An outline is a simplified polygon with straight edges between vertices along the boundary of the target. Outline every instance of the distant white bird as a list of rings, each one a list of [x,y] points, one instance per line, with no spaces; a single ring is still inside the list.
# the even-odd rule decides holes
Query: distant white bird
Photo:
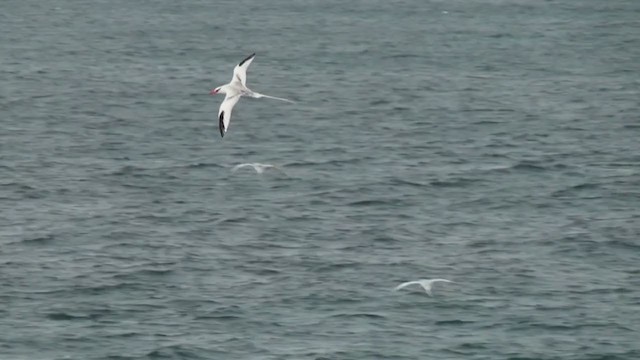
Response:
[[[232,172],[235,172],[239,169],[245,167],[252,167],[258,174],[262,174],[266,169],[274,169],[279,171],[283,173],[285,172],[278,167],[270,164],[252,163],[244,163],[235,166],[232,168]]]
[[[448,282],[452,283],[454,282],[449,280],[443,279],[420,279],[422,280],[412,281],[406,282],[399,285],[395,288],[396,291],[413,284],[419,285],[423,287],[426,292],[429,296],[432,296],[431,289],[433,283],[436,282]]]
[[[246,96],[254,98],[269,98],[293,103],[293,101],[286,99],[277,97],[269,96],[255,92],[246,87],[246,73],[255,56],[255,52],[242,61],[234,68],[233,76],[230,83],[220,86],[210,91],[210,95],[222,94],[226,94],[225,98],[220,106],[218,116],[220,133],[223,138],[228,130],[231,117],[232,109],[242,96]]]

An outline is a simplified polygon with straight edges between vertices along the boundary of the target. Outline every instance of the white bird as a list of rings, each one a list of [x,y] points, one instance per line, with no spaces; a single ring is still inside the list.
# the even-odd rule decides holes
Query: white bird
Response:
[[[246,167],[252,167],[258,174],[262,174],[266,169],[274,169],[284,173],[281,169],[276,166],[270,164],[252,163],[245,163],[237,165],[236,166],[232,168],[232,172],[234,172],[241,168]]]
[[[399,285],[395,288],[396,291],[413,284],[419,285],[423,287],[426,292],[429,296],[432,296],[431,289],[433,283],[436,282],[448,282],[452,283],[454,282],[449,280],[443,279],[420,279],[422,280],[412,281],[406,282]]]
[[[220,106],[218,116],[220,133],[223,138],[228,130],[231,116],[232,109],[242,96],[246,96],[254,98],[269,98],[294,103],[293,101],[286,99],[277,97],[269,96],[255,92],[246,87],[246,73],[255,56],[255,52],[241,61],[234,69],[233,76],[230,83],[220,86],[210,91],[211,96],[221,93],[226,95],[224,100]]]

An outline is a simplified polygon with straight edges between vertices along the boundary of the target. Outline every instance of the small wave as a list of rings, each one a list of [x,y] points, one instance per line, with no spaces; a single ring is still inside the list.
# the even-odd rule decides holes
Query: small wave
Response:
[[[436,320],[435,325],[459,325],[472,324],[475,322],[473,321],[468,321],[456,319],[454,320],[447,320],[437,321]]]
[[[393,185],[409,185],[409,186],[421,188],[427,187],[430,185],[427,183],[423,183],[415,181],[412,181],[404,179],[399,178],[395,178],[394,180],[393,178]]]
[[[291,168],[294,167],[315,166],[324,165],[341,165],[357,163],[367,159],[371,159],[371,157],[365,156],[360,157],[356,157],[345,159],[335,159],[323,161],[296,161],[283,164],[283,167]],[[333,148],[329,149],[324,149],[316,151],[318,152],[324,152],[331,153],[338,152],[342,153],[344,152],[342,148]]]
[[[168,345],[170,346],[161,347],[150,352],[146,355],[148,358],[155,359],[204,359],[210,357],[203,357],[200,353],[204,350],[191,345],[188,347],[184,345]]]
[[[388,244],[393,243],[397,243],[401,242],[397,239],[391,236],[381,235],[377,235],[379,236],[376,236],[371,240],[375,243],[382,243],[382,244],[386,243]]]
[[[640,244],[636,242],[631,240],[612,240],[607,242],[607,244],[611,245],[612,247],[616,247],[625,249],[634,250],[636,251],[640,249]]]
[[[145,170],[145,169],[129,165],[125,165],[116,170],[112,172],[111,171],[111,175],[119,176],[126,175],[132,175]]]
[[[413,53],[409,54],[410,53],[405,53],[403,54],[398,54],[390,55],[383,57],[386,59],[396,59],[415,58],[421,58],[422,56],[418,54]]]
[[[306,358],[317,360],[328,360],[343,359],[350,358],[350,353],[346,351],[338,350],[334,350],[332,351],[328,350],[323,352],[313,351],[308,352],[301,354]],[[326,355],[329,353],[331,355]]]
[[[225,167],[216,163],[205,163],[197,162],[187,165],[186,164],[186,168],[207,168],[211,167],[218,168],[223,168]]]
[[[37,245],[45,244],[55,240],[55,236],[51,234],[47,234],[47,235],[35,237],[36,238],[31,238],[23,239],[21,242],[23,243]]]
[[[522,161],[511,167],[511,169],[515,170],[534,171],[541,171],[546,170],[544,167],[537,164],[533,162],[526,161]]]
[[[358,318],[377,319],[385,319],[388,317],[379,314],[369,313],[342,313],[338,314],[334,314],[329,316],[332,318]]]
[[[465,349],[485,349],[487,348],[484,344],[478,343],[462,343],[456,348]]]
[[[54,312],[46,315],[47,318],[53,320],[58,321],[62,321],[85,320],[94,320],[105,315],[98,313],[93,314],[79,315],[70,314],[65,312]]]
[[[37,189],[26,184],[13,182],[9,182],[11,183],[4,183],[0,184],[1,187],[12,189],[10,190],[25,191],[33,191]]]
[[[318,162],[308,161],[292,161],[294,162],[289,162],[282,165],[285,167],[291,168],[296,167],[300,167],[316,165],[317,163]]]
[[[367,207],[365,206],[385,205],[397,202],[399,200],[393,199],[372,199],[368,200],[364,200],[354,201],[346,204],[349,206],[359,207],[360,206]]]
[[[321,272],[334,271],[351,268],[357,267],[361,264],[359,263],[354,262],[351,262],[347,263],[339,263],[324,265],[319,266],[314,268],[315,273],[316,272]]]
[[[55,312],[57,313],[50,313],[46,315],[47,318],[53,320],[60,321],[64,321],[80,319],[86,319],[86,317],[84,316],[73,315],[65,313],[59,312]]]
[[[592,189],[599,188],[600,186],[599,184],[589,183],[582,183],[584,184],[579,184],[571,187],[569,188],[573,190]]]
[[[532,327],[539,327],[544,329],[555,330],[573,330],[589,328],[615,328],[626,331],[634,332],[637,330],[620,324],[614,323],[585,323],[573,325],[563,324],[551,324],[553,325],[538,323],[528,324]]]
[[[269,269],[264,268],[252,272],[257,275],[278,275],[282,273],[282,271],[273,269]]]
[[[77,286],[73,287],[73,291],[78,293],[95,295],[107,293],[108,292],[121,290],[126,291],[132,288],[137,287],[141,284],[136,283],[118,282],[119,283],[101,285],[91,286]]]
[[[560,197],[568,195],[572,195],[576,192],[586,190],[592,190],[600,188],[600,184],[590,183],[584,183],[576,185],[570,186],[564,189],[558,190],[550,194],[554,197]]]
[[[114,333],[102,335],[108,338],[129,338],[141,335],[144,335],[138,332],[125,331],[127,332],[118,333]]]
[[[434,187],[464,187],[479,180],[471,179],[459,178],[461,179],[443,180],[438,180],[430,182],[430,185]]]
[[[243,317],[236,315],[224,314],[216,315],[210,314],[212,315],[202,315],[194,317],[195,320],[211,320],[230,321],[243,319]]]
[[[635,290],[623,287],[606,287],[602,288],[597,288],[582,290],[578,290],[572,291],[572,293],[577,294],[583,295],[590,294],[613,294],[615,293],[620,294],[629,293],[633,293]]]
[[[387,105],[391,103],[391,101],[386,99],[375,99],[371,101],[370,101],[369,105],[373,106],[380,105]]]
[[[212,223],[215,225],[222,224],[227,224],[242,223],[248,220],[249,219],[245,216],[239,216],[235,217],[227,217],[216,220]]]
[[[505,37],[508,38],[512,38],[515,36],[511,33],[497,33],[487,36],[490,38],[501,38]]]
[[[140,234],[132,231],[114,230],[109,232],[106,236],[108,240],[127,240],[141,236]],[[105,248],[115,247],[119,247],[134,246],[134,245],[126,241],[119,243],[106,245]]]
[[[486,346],[480,343],[470,343],[466,342],[468,343],[463,343],[459,345],[454,348],[445,349],[446,352],[456,354],[456,358],[460,358],[467,357],[471,355],[476,354],[478,350],[482,350],[487,348]]]
[[[515,112],[515,110],[507,108],[474,108],[470,109],[464,109],[463,112]],[[488,120],[484,119],[486,120],[481,120],[473,123],[474,125],[491,124],[501,124],[504,122],[502,121],[492,120]]]
[[[173,269],[141,269],[139,270],[121,274],[117,274],[112,277],[118,279],[125,279],[142,277],[147,276],[155,277],[164,276],[173,272]]]
[[[34,199],[40,199],[45,197],[50,191],[45,190],[41,190],[26,184],[20,183],[13,182],[9,183],[0,184],[6,192],[14,196],[6,197],[1,198],[4,199],[16,200],[20,198],[18,197],[17,199],[13,197],[17,194],[23,198]]]
[[[137,357],[126,356],[116,355],[108,355],[103,359],[110,360],[131,360],[140,359]],[[109,335],[106,336],[109,337]]]

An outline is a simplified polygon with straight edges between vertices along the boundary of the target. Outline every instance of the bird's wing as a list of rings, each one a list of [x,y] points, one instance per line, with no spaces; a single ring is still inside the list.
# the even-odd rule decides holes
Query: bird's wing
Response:
[[[233,167],[231,171],[234,172],[241,168],[248,166],[251,166],[251,164],[243,163],[244,164],[240,164]]]
[[[219,110],[218,116],[220,133],[223,138],[228,129],[230,123],[231,113],[233,108],[240,98],[239,94],[234,96],[226,96],[224,100],[221,104]]]
[[[452,282],[452,281],[445,279],[431,279],[430,281],[431,283],[436,282]]]
[[[414,284],[419,284],[419,282],[415,281],[410,281],[401,284],[396,287],[395,290],[399,290],[407,286]]]
[[[246,73],[248,68],[252,62],[256,54],[254,53],[249,56],[243,60],[234,68],[233,77],[230,83],[238,82],[244,86],[246,86]]]

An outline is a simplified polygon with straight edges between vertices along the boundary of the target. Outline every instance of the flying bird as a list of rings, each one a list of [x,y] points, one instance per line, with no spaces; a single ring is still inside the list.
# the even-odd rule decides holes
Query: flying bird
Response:
[[[443,279],[420,279],[422,280],[412,281],[406,282],[399,285],[395,288],[396,291],[408,286],[416,284],[422,286],[426,292],[429,296],[432,296],[431,288],[433,283],[436,282],[448,282],[452,283],[454,282],[449,280]]]
[[[268,98],[293,103],[293,101],[287,99],[265,95],[251,90],[246,86],[246,76],[247,70],[255,56],[255,52],[235,66],[232,79],[229,83],[218,87],[210,91],[210,95],[222,94],[226,95],[224,100],[220,106],[218,115],[219,127],[221,136],[224,137],[229,127],[232,112],[233,108],[242,96],[246,96],[254,98]]]
[[[253,163],[245,163],[234,166],[231,171],[235,173],[238,169],[245,167],[252,167],[258,174],[262,174],[266,169],[274,169],[286,175],[283,170],[282,170],[278,167],[274,165],[269,164]]]

